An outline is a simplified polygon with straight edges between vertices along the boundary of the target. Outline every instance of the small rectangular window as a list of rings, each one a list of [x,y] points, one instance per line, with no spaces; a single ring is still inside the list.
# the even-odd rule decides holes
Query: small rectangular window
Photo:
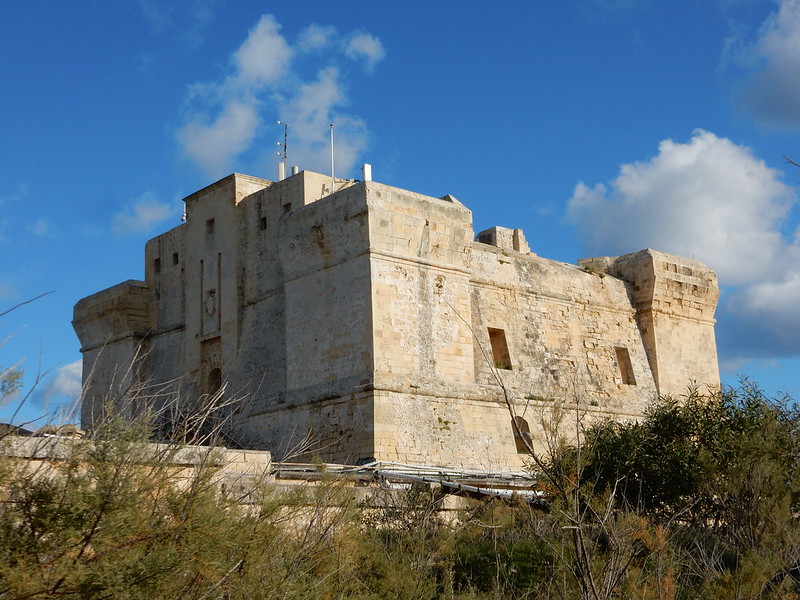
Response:
[[[282,205],[282,206],[284,213],[288,213],[291,209],[291,203],[286,203]]]
[[[206,234],[209,235],[213,235],[214,233],[215,225],[215,221],[214,219],[210,219],[206,221]]]
[[[259,227],[261,231],[266,230],[267,226],[267,218],[262,216],[259,220]]]
[[[178,265],[179,261],[179,255],[176,251],[172,256],[172,264],[174,265]]]
[[[155,258],[153,261],[153,265],[154,273],[158,274],[161,270],[161,263],[160,258]]]
[[[488,330],[494,363],[495,368],[508,370],[512,369],[509,351],[504,330],[493,328],[488,328]]]
[[[616,358],[618,363],[623,384],[628,385],[636,385],[636,382],[630,357],[628,349],[624,347],[615,347]]]

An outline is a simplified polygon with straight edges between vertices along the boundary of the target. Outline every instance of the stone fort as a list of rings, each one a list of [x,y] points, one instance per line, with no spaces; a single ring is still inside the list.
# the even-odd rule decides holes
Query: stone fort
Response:
[[[83,424],[90,429],[134,382],[144,382],[163,393],[168,388],[189,404],[218,393],[230,399],[223,432],[231,445],[280,453],[305,439],[313,441],[313,453],[325,461],[354,464],[374,460],[498,470],[520,469],[526,459],[518,431],[542,444],[543,423],[556,405],[572,407],[587,419],[635,419],[653,397],[683,394],[692,383],[719,385],[713,317],[719,294],[715,273],[697,261],[648,249],[618,257],[591,258],[574,265],[542,258],[531,252],[522,230],[497,227],[474,234],[471,211],[452,196],[430,197],[371,181],[354,181],[303,171],[276,182],[235,173],[185,198],[185,222],[145,244],[145,281],[130,280],[78,301],[73,323],[81,343],[84,363]]]

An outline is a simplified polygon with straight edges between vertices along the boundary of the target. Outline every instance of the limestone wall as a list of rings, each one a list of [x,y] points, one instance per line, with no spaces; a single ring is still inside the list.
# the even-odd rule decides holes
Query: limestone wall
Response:
[[[421,389],[411,394],[388,391],[375,392],[374,405],[375,417],[374,436],[375,456],[378,460],[498,471],[535,469],[529,454],[516,444],[512,420],[500,389],[484,389],[480,400],[470,396],[436,397]],[[547,456],[548,448],[560,437],[574,441],[577,430],[603,419],[630,420],[640,416],[635,412],[619,412],[581,404],[552,402],[540,399],[528,400],[521,398],[514,402],[515,413],[525,420],[530,429],[532,445],[543,456]]]
[[[679,395],[685,393],[689,384],[718,385],[719,376],[713,318],[719,296],[716,274],[698,261],[648,249],[617,258],[608,264],[606,271],[628,282],[633,303],[637,311],[637,318],[655,380],[660,393],[666,395]]]
[[[308,399],[343,394],[357,386],[370,383],[372,374],[370,283],[366,215],[367,209],[362,187],[353,187],[330,196],[323,201],[300,207],[285,216],[278,238],[279,258],[283,267],[285,304],[287,384],[287,393],[300,392]]]
[[[168,331],[184,328],[186,319],[186,277],[187,263],[185,235],[187,230],[186,225],[181,225],[147,242],[145,249],[145,279],[150,285],[154,303],[159,307],[154,313],[154,331]]]
[[[472,334],[470,330],[469,265],[472,233],[470,212],[459,203],[427,197],[371,183],[367,189],[370,225],[370,273],[373,284],[371,302],[374,315],[372,336],[375,349],[375,383],[377,388],[401,390],[433,381],[473,382]]]
[[[138,382],[142,376],[148,376],[140,371],[141,363],[139,359],[147,353],[148,347],[146,336],[153,326],[153,300],[149,288],[145,282],[130,280],[80,300],[75,306],[73,324],[81,343],[83,355],[83,366],[82,419],[88,428],[97,419],[102,419],[106,402],[118,402],[123,399],[130,386]]]
[[[496,364],[488,329],[503,332],[510,357],[510,368],[499,368],[506,382],[522,397],[531,396],[569,402],[579,399],[592,406],[631,412],[640,410],[645,402],[656,396],[656,388],[624,282],[613,277],[589,273],[572,265],[476,244],[473,253],[473,328],[476,333],[475,369],[477,382],[487,384],[495,382],[492,368]],[[627,355],[633,373],[627,375],[619,361]]]
[[[316,203],[321,192],[330,188],[331,178],[305,173],[269,186],[251,195],[239,207],[239,283],[241,322],[236,340],[238,354],[223,370],[229,393],[241,395],[242,403],[232,420],[235,438],[255,447],[288,450],[309,433],[316,449],[323,445],[327,454],[354,459],[371,454],[371,442],[364,442],[361,432],[371,428],[371,420],[356,416],[362,413],[349,399],[353,392],[372,383],[370,288],[366,212],[363,196],[351,185],[339,182],[340,191]],[[230,334],[223,327],[222,340]]]
[[[519,469],[525,458],[519,455],[503,390],[504,386],[518,413],[531,420],[535,440],[544,445],[540,420],[561,404],[576,406],[583,418],[635,418],[657,391],[625,282],[605,274],[593,274],[575,266],[542,259],[528,253],[523,233],[496,227],[486,239],[504,247],[472,242],[471,214],[458,201],[437,199],[370,183],[367,190],[370,219],[370,249],[373,295],[375,366],[375,455],[376,459],[495,468],[502,463]],[[500,334],[506,355],[496,357],[498,339]]]
[[[329,399],[320,399],[300,405],[278,404],[252,414],[236,422],[236,437],[251,448],[268,449],[278,460],[309,460],[316,457],[323,457],[326,461],[344,464],[357,464],[369,462],[374,458],[374,405],[372,391],[363,391]]]

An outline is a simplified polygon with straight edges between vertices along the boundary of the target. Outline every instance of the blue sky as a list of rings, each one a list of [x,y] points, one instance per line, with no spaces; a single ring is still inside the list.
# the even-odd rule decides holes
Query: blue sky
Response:
[[[700,0],[678,3],[638,0],[577,0],[573,2],[253,2],[247,1],[137,2],[9,0],[0,27],[0,313],[49,290],[53,292],[0,318],[0,366],[24,361],[27,388],[43,373],[17,422],[62,404],[79,390],[79,345],[70,324],[75,301],[120,281],[142,278],[144,241],[179,224],[183,197],[233,171],[275,179],[280,119],[290,122],[289,163],[327,172],[328,123],[336,123],[337,175],[358,177],[360,163],[370,162],[375,180],[433,196],[452,194],[473,210],[476,231],[495,225],[524,228],[534,253],[569,263],[586,256],[615,255],[648,247],[698,258],[717,271],[723,289],[716,332],[724,381],[731,383],[746,373],[770,392],[800,393],[800,218],[797,205],[800,170],[786,163],[784,155],[800,159],[800,0]],[[3,407],[0,420],[10,419],[12,407]]]

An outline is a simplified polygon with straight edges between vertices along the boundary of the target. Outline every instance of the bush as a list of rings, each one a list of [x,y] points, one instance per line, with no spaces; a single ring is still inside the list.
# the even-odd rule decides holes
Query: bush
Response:
[[[706,597],[725,597],[729,594],[750,596],[790,589],[800,592],[793,579],[800,574],[797,550],[800,545],[798,521],[800,493],[800,412],[789,397],[770,399],[756,386],[744,379],[738,387],[704,394],[692,389],[685,399],[664,398],[652,407],[640,423],[603,423],[588,430],[582,453],[581,485],[593,495],[609,498],[616,513],[634,513],[667,530],[674,553],[694,567],[681,570],[683,585]]]
[[[681,400],[665,399],[654,405],[639,423],[602,423],[587,431],[581,449],[552,445],[559,450],[538,463],[547,468],[550,497],[545,511],[521,502],[494,500],[471,503],[455,521],[441,518],[439,491],[425,487],[377,494],[369,504],[355,505],[351,489],[334,480],[288,492],[257,481],[246,503],[220,486],[214,452],[192,472],[175,466],[180,446],[147,444],[155,421],[145,415],[133,422],[110,415],[92,438],[59,445],[50,462],[21,460],[0,452],[0,598],[245,599],[259,598],[450,599],[515,598],[783,598],[800,597],[799,456],[800,416],[789,398],[769,399],[756,387],[747,382],[711,395],[692,392]],[[1,443],[17,443],[8,435]]]

